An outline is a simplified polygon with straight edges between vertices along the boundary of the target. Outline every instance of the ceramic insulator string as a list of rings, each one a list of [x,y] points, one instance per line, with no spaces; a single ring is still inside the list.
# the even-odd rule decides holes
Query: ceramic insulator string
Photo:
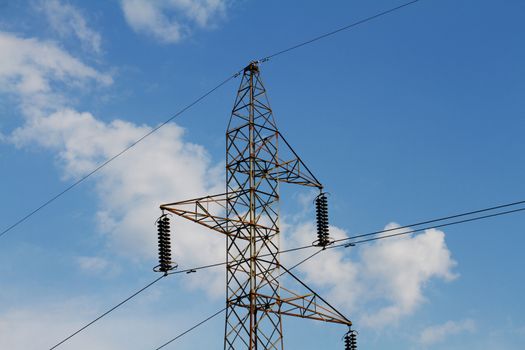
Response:
[[[345,334],[344,339],[345,350],[356,350],[357,348],[357,332],[355,331],[350,330],[349,332]]]
[[[328,212],[327,198],[325,193],[321,193],[320,195],[316,197],[315,202],[316,210],[317,232],[317,238],[316,245],[324,247],[330,243],[329,235],[329,231]]]
[[[158,235],[158,254],[159,260],[158,271],[162,272],[166,272],[171,270],[174,268],[172,264],[171,257],[170,229],[170,220],[167,215],[163,214],[157,221]]]

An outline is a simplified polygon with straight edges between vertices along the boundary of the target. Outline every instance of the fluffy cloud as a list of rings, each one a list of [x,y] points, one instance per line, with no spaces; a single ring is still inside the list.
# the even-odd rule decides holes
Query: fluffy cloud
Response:
[[[100,34],[88,26],[83,14],[76,8],[70,4],[61,2],[58,0],[48,0],[46,1],[41,1],[38,7],[45,15],[53,30],[57,32],[62,37],[68,37],[73,36],[77,38],[86,50],[99,54],[101,51],[101,38]]]
[[[422,345],[428,346],[442,341],[447,337],[452,335],[456,335],[461,333],[468,332],[473,333],[476,329],[476,325],[474,321],[470,319],[466,319],[461,321],[449,321],[443,324],[439,325],[432,326],[424,329],[421,333],[419,339]]]
[[[444,233],[433,228],[421,234],[381,240],[354,249],[360,252],[359,256],[351,255],[352,250],[344,250],[338,249],[328,250],[302,265],[300,269],[308,283],[321,290],[335,303],[342,306],[351,316],[355,314],[359,315],[359,325],[377,328],[394,323],[404,316],[412,314],[425,299],[423,293],[424,287],[430,280],[435,278],[450,281],[457,276],[451,271],[456,264],[446,246]],[[310,244],[315,236],[314,224],[301,224],[288,229],[291,239],[290,246]],[[343,230],[332,226],[330,230],[333,238],[343,238],[348,236]],[[309,253],[304,252],[292,260],[298,260]],[[397,224],[388,224],[387,229],[395,228]],[[292,259],[287,257],[287,262]]]
[[[175,43],[179,41],[190,33],[192,27],[207,28],[219,18],[224,17],[226,5],[224,0],[163,0],[159,1],[137,0],[122,0],[121,4],[124,15],[127,22],[136,32],[143,32],[150,35],[163,42],[168,43]]]
[[[456,265],[445,243],[445,234],[441,231],[434,229],[429,229],[422,234],[396,239],[396,238],[377,242],[364,248],[362,254],[364,265],[363,273],[374,288],[372,290],[374,294],[383,296],[391,305],[382,308],[374,315],[366,315],[364,319],[365,323],[371,326],[380,326],[396,321],[400,316],[412,313],[419,304],[424,301],[422,290],[425,284],[432,278],[440,278],[446,281],[450,281],[458,277],[450,271]],[[389,224],[386,229],[396,228],[396,224]]]
[[[39,41],[33,38],[23,38],[10,33],[0,32],[0,92],[13,94],[22,100],[22,106],[26,115],[41,114],[43,110],[64,102],[62,95],[52,88],[52,84],[60,83],[66,86],[82,86],[91,81],[104,85],[112,84],[112,76],[102,73],[78,60],[60,48],[55,43]]]
[[[175,124],[168,124],[151,137],[138,144],[132,151],[117,159],[96,175],[96,189],[99,199],[98,221],[101,229],[109,238],[109,246],[118,246],[120,251],[132,258],[153,260],[156,253],[156,230],[154,222],[160,212],[157,207],[161,204],[221,192],[223,175],[220,170],[210,162],[209,156],[203,147],[183,140],[184,130]],[[76,179],[91,171],[99,164],[116,154],[152,129],[149,125],[138,125],[120,120],[104,123],[89,113],[81,113],[71,109],[63,109],[45,117],[33,118],[12,133],[10,141],[19,147],[37,145],[56,153],[66,179]],[[219,234],[203,229],[198,225],[174,218],[173,254],[181,265],[188,266],[217,262],[225,259],[223,239]],[[198,275],[206,275],[191,280],[198,284],[211,285],[210,292],[220,294],[224,289],[222,285],[224,276],[213,271],[202,271]]]
[[[158,204],[221,192],[223,173],[211,162],[204,147],[184,141],[184,130],[174,124],[169,124],[135,147],[133,151],[118,159],[96,175],[96,187],[100,202],[98,216],[100,227],[109,237],[109,246],[117,245],[131,257],[153,258],[155,251],[155,230],[153,222],[158,213]],[[449,281],[456,277],[452,271],[455,264],[446,245],[444,232],[432,229],[420,234],[378,241],[361,247],[359,257],[349,256],[349,250],[329,250],[301,266],[301,271],[309,284],[326,292],[326,296],[349,311],[360,315],[360,325],[379,327],[398,321],[401,317],[412,314],[425,299],[423,293],[425,284],[436,278]],[[120,120],[104,123],[89,113],[80,113],[71,109],[64,109],[42,118],[33,118],[12,134],[10,140],[19,147],[38,145],[56,153],[66,178],[76,179],[93,169],[98,164],[120,151],[144,134],[152,130],[150,126],[141,126]],[[175,220],[174,256],[185,266],[211,263],[224,260],[223,237],[190,222]],[[314,224],[302,223],[284,227],[287,248],[311,243],[315,235]],[[192,279],[194,287],[204,287],[213,294],[220,295],[223,291],[223,274],[212,271],[202,271],[199,278]],[[347,236],[345,231],[336,227],[330,227],[333,238],[343,238]],[[300,256],[283,255],[289,265]],[[386,229],[396,228],[396,224],[389,224]]]
[[[10,34],[0,33],[0,82],[6,92],[18,97],[22,107],[25,123],[3,139],[21,148],[36,146],[54,153],[62,170],[64,180],[75,180],[87,174],[100,164],[152,130],[152,126],[135,124],[120,120],[104,123],[88,112],[80,112],[66,105],[66,95],[70,87],[82,86],[92,80],[103,85],[111,83],[111,77],[101,73],[65,52],[54,44],[32,39],[24,39]],[[107,167],[96,174],[95,185],[99,200],[99,210],[96,215],[101,232],[107,236],[108,248],[117,246],[122,253],[134,259],[149,259],[153,261],[156,253],[156,230],[154,222],[159,213],[158,204],[205,195],[223,190],[221,170],[211,163],[204,147],[183,140],[184,130],[175,124],[168,124]],[[174,218],[174,256],[183,267],[224,260],[223,237],[203,229],[198,225]],[[201,282],[212,293],[223,293],[223,273],[205,271],[197,273],[202,278],[191,278],[193,285],[198,286]],[[81,269],[93,271],[109,262],[91,258],[81,258],[78,262]]]
[[[81,112],[56,102],[55,97],[61,93],[53,89],[58,82],[67,87],[81,85],[91,81],[101,84],[111,84],[111,77],[100,72],[69,55],[54,44],[16,37],[10,34],[0,33],[0,82],[6,91],[20,96],[23,100],[30,97],[34,111],[25,109],[26,123],[14,131],[7,139],[18,147],[38,146],[56,154],[64,179],[78,179],[152,130],[152,126],[135,124],[122,120],[104,122],[87,112]],[[119,247],[119,251],[133,259],[154,259],[156,239],[154,221],[159,213],[158,204],[223,192],[223,178],[222,167],[212,163],[205,149],[184,139],[184,130],[176,124],[168,124],[96,174],[93,179],[99,207],[97,217],[101,232],[107,236],[108,248]],[[451,280],[456,276],[451,272],[455,264],[446,245],[444,233],[437,230],[428,230],[421,234],[375,242],[355,250],[359,255],[351,255],[352,250],[329,250],[302,266],[301,270],[307,281],[336,303],[343,306],[351,315],[360,314],[361,324],[376,327],[395,322],[402,317],[413,313],[424,300],[424,285],[433,279]],[[182,267],[224,261],[224,237],[190,222],[174,218],[174,255]],[[287,233],[286,244],[290,247],[311,243],[315,235],[313,224],[303,223],[298,216],[291,225],[283,228]],[[191,279],[191,287],[200,287],[216,295],[224,293],[224,274],[216,271],[199,271],[196,278]],[[92,270],[106,262],[92,259],[78,260],[81,267]],[[335,239],[348,236],[344,230],[332,226],[331,231]],[[35,96],[48,102],[34,105]],[[41,107],[50,105],[50,96],[54,107],[52,111]],[[206,15],[200,19],[193,19],[203,24],[207,23]],[[130,0],[122,3],[139,4],[143,2]],[[289,255],[285,255],[289,262],[293,260]]]

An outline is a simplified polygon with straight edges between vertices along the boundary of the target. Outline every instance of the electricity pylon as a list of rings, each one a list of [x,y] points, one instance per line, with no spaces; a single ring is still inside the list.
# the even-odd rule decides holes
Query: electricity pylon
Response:
[[[193,221],[226,235],[227,264],[226,269],[227,277],[226,314],[224,350],[283,349],[283,337],[282,316],[292,316],[341,324],[351,326],[351,322],[301,281],[281,264],[279,258],[280,245],[279,212],[279,183],[284,182],[319,188],[322,192],[323,187],[279,132],[266,96],[266,91],[261,80],[258,64],[252,61],[244,70],[226,134],[226,193],[161,205],[161,209]],[[279,277],[286,273],[292,277],[300,292],[294,292],[280,284]]]

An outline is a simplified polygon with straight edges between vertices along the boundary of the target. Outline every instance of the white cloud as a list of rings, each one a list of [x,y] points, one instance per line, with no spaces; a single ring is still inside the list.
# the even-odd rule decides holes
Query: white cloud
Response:
[[[109,265],[108,261],[106,259],[99,257],[87,257],[83,256],[85,257],[79,257],[78,256],[77,261],[81,269],[86,271],[95,272],[99,272],[107,268]]]
[[[113,277],[120,272],[120,267],[115,262],[103,257],[97,256],[80,256],[75,259],[81,271],[85,272],[86,274],[102,276]]]
[[[358,316],[358,323],[362,326],[377,328],[394,323],[403,317],[412,314],[425,299],[423,293],[425,285],[431,280],[436,278],[449,281],[457,276],[451,271],[456,264],[446,246],[444,232],[432,229],[421,234],[381,240],[345,250],[339,249],[328,250],[302,265],[300,269],[306,281],[323,292],[333,303],[344,308],[351,318]],[[312,223],[305,223],[286,229],[290,234],[289,247],[311,243],[315,238],[315,229]],[[332,225],[329,230],[334,238],[348,237],[346,232]],[[284,257],[288,264],[308,255],[307,251],[293,257]],[[385,228],[394,228],[397,224],[390,224]],[[358,250],[359,257],[351,253]]]
[[[40,2],[38,8],[42,10],[51,26],[51,28],[55,31],[62,37],[75,36],[84,48],[97,54],[100,54],[101,50],[101,38],[100,34],[88,26],[87,22],[83,14],[76,8],[70,4],[62,2],[58,0],[47,0]]]
[[[181,308],[172,313],[168,312],[161,312],[162,302],[148,296],[159,289],[155,290],[149,290],[131,303],[102,319],[57,348],[82,350],[149,349],[171,338],[173,334],[184,330],[188,325],[198,321],[203,315],[193,316],[194,311]],[[0,309],[0,349],[27,350],[48,349],[98,316],[114,303],[120,301],[121,295],[110,293],[102,298],[86,297],[47,302],[40,304],[32,303],[16,309]],[[199,346],[208,347],[214,339],[201,339]],[[191,349],[192,345],[181,343],[179,349]],[[169,299],[169,294],[164,291],[163,297]]]
[[[31,38],[23,38],[10,33],[0,32],[0,92],[15,94],[21,99],[25,115],[41,114],[42,110],[64,103],[64,97],[52,87],[52,83],[59,83],[69,86],[81,86],[89,81],[93,81],[99,84],[108,85],[112,83],[112,76],[102,73],[78,60],[60,48],[54,43],[41,41]]]
[[[319,289],[322,295],[332,302],[344,306],[346,310],[355,310],[356,305],[358,298],[361,293],[360,288],[358,265],[348,259],[345,255],[347,252],[340,249],[327,250],[308,261],[303,264],[298,268],[303,275],[306,283],[314,289]],[[284,245],[284,249],[309,245],[316,239],[316,230],[313,223],[308,222],[295,225],[290,225],[284,222],[283,229],[284,237],[283,241]],[[309,250],[305,250],[298,253],[287,254],[283,254],[282,258],[285,266],[291,266],[312,254],[315,251]],[[330,234],[332,238],[338,239],[346,237],[345,231],[330,225]]]
[[[124,15],[127,22],[136,32],[143,32],[150,35],[163,42],[168,43],[175,43],[189,35],[193,27],[208,28],[219,19],[224,17],[226,6],[224,0],[162,0],[158,1],[138,0],[122,0],[121,4]]]
[[[103,84],[111,84],[111,77],[88,66],[66,53],[54,44],[33,39],[23,39],[11,34],[0,33],[0,84],[5,90],[31,102],[32,110],[24,109],[27,121],[7,138],[18,147],[31,147],[35,145],[55,153],[62,170],[64,179],[77,179],[120,151],[151,130],[152,126],[135,124],[122,120],[104,122],[87,112],[80,112],[55,101],[62,93],[54,89],[58,81],[67,87],[94,81]],[[175,124],[168,124],[96,174],[93,178],[99,203],[97,218],[101,232],[108,237],[108,249],[135,259],[154,259],[156,247],[155,218],[159,215],[158,204],[223,192],[224,176],[221,169],[211,162],[205,148],[184,140],[184,130]],[[327,297],[353,314],[361,314],[361,324],[374,327],[392,323],[414,312],[425,299],[423,293],[425,284],[436,278],[448,281],[456,277],[451,271],[455,264],[446,245],[443,231],[428,230],[422,234],[375,242],[359,248],[360,257],[350,256],[351,250],[329,250],[300,268],[308,283],[327,292]],[[174,218],[173,256],[184,267],[224,261],[224,237],[185,220]],[[216,270],[198,272],[190,281],[190,287],[201,287],[215,295],[224,293],[224,272]],[[293,226],[284,229],[292,234],[284,241],[289,247],[311,243],[315,235],[313,224],[297,224],[300,218],[296,218]],[[103,268],[104,262],[95,260],[78,261],[86,269]],[[332,235],[337,238],[348,236],[344,230],[331,226]],[[44,108],[53,103],[52,112]],[[197,21],[206,23],[205,16]],[[34,102],[43,99],[41,104]]]
[[[102,232],[108,235],[110,250],[134,259],[148,259],[153,262],[156,254],[156,229],[154,222],[160,213],[159,204],[222,192],[223,175],[211,162],[205,149],[201,146],[184,141],[184,130],[175,124],[167,124],[153,136],[144,140],[130,152],[114,161],[96,175],[96,188],[99,199],[99,212],[97,216]],[[152,129],[145,125],[140,126],[120,120],[105,124],[89,113],[80,113],[71,109],[63,109],[45,117],[33,118],[12,133],[9,140],[19,147],[37,145],[56,153],[65,178],[74,179],[83,176],[105,160],[116,154]],[[213,231],[202,229],[199,225],[174,218],[173,229],[173,258],[184,266],[213,263],[225,259],[223,237]],[[200,272],[190,281],[196,286],[201,284],[213,294],[223,294],[224,273],[209,270]]]
[[[456,335],[461,333],[468,332],[472,333],[476,330],[476,326],[475,322],[471,319],[466,319],[461,321],[449,321],[443,324],[429,327],[425,328],[421,333],[419,339],[422,345],[428,346],[440,342],[444,340],[448,337],[452,335]]]
[[[383,296],[390,305],[382,308],[375,314],[365,315],[362,321],[371,326],[380,326],[397,321],[400,316],[412,313],[418,305],[424,301],[422,290],[426,283],[432,278],[440,278],[446,281],[450,281],[458,277],[450,271],[456,265],[445,243],[445,234],[441,231],[434,229],[429,229],[422,234],[400,238],[391,238],[379,241],[369,246],[363,248],[362,257],[364,264],[363,271],[369,284],[373,286],[372,293]],[[396,224],[390,224],[386,228],[395,228]]]
[[[5,92],[17,96],[21,103],[26,123],[2,139],[19,147],[39,147],[55,153],[62,170],[64,180],[78,179],[150,131],[153,127],[146,125],[137,125],[121,120],[105,123],[86,112],[82,113],[68,107],[65,98],[69,87],[83,84],[91,80],[104,84],[111,84],[111,77],[100,72],[76,59],[52,43],[20,38],[12,34],[0,33],[0,82]],[[93,177],[99,200],[99,210],[96,216],[101,232],[108,236],[108,250],[139,260],[150,259],[153,264],[156,253],[156,228],[153,222],[160,213],[158,208],[160,204],[223,191],[221,171],[211,163],[204,147],[183,140],[184,130],[175,124],[168,124],[101,171]],[[223,237],[198,225],[180,220],[174,220],[174,233],[173,252],[175,260],[183,266],[212,263],[224,260]],[[202,285],[213,294],[223,294],[224,274],[209,270],[200,272],[190,279],[189,287]],[[79,260],[80,267],[88,270],[101,269],[106,262],[85,258]]]

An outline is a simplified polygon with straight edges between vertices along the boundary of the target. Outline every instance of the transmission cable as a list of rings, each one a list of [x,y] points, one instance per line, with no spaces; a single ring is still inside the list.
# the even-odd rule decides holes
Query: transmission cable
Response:
[[[422,231],[427,229],[447,226],[479,220],[502,215],[524,211],[525,208],[521,208],[498,213],[486,215],[474,218],[461,220],[454,222],[438,225],[421,229],[412,230],[378,237],[370,238],[352,242],[351,244],[343,244],[335,245],[319,249],[315,252],[290,268],[273,278],[274,280],[289,272],[293,269],[306,262],[325,250],[341,247],[348,247],[363,243],[385,239],[399,236]],[[182,333],[173,338],[154,350],[159,350],[163,348],[198,327],[225,311],[228,307],[225,307]],[[346,239],[350,239],[358,237],[364,237],[367,235],[360,235],[346,238]],[[390,228],[389,230],[378,231],[374,234],[377,234],[391,231]],[[209,265],[207,267],[222,265],[227,264],[225,263]],[[316,247],[310,245],[299,248],[309,248]],[[281,253],[293,251],[292,249],[279,252]],[[439,219],[426,221],[427,223],[434,222]],[[341,313],[332,306],[331,306],[337,313]],[[463,216],[461,215],[454,215],[453,217]],[[398,230],[401,228],[397,228],[394,230]],[[474,213],[479,212],[481,211],[475,211]],[[345,240],[344,238],[338,241]],[[345,319],[344,315],[340,314]]]
[[[162,275],[145,286],[122,301],[105,312],[73,333],[68,336],[50,348],[49,350],[52,350],[58,347],[67,341],[83,331],[90,326],[96,322],[103,318],[123,305],[127,302],[140,294],[150,287],[157,283],[158,281],[167,276]]]
[[[156,132],[161,128],[182,114],[186,111],[200,102],[221,87],[239,75],[241,71],[238,71],[214,87],[186,106],[154,128],[136,140],[119,152],[112,156],[85,175],[52,197],[5,229],[0,233],[0,237],[3,236],[14,228],[28,219],[32,216],[52,203],[77,186],[86,180],[113,161]]]
[[[155,349],[156,350],[157,350],[161,349],[175,341],[205,323],[217,316],[223,312],[228,308],[226,307],[225,307],[193,326],[168,341]]]
[[[452,215],[411,224],[402,226],[396,228],[386,229],[379,231],[358,235],[347,238],[335,240],[334,242],[337,242],[352,239],[360,238],[387,232],[401,229],[433,223],[457,218],[481,213],[514,206],[525,204],[525,200],[504,204],[482,209]],[[489,217],[501,215],[503,214],[499,214],[497,215],[483,216],[478,218],[477,220]],[[508,213],[512,213],[515,211],[510,211],[506,212],[501,212],[504,214]],[[464,221],[459,221],[455,223],[461,223]]]
[[[510,210],[493,214],[489,214],[473,218],[465,219],[433,226],[417,229],[396,233],[382,236],[365,239],[352,242],[350,244],[344,244],[332,246],[333,248],[341,246],[347,247],[353,244],[363,243],[380,240],[380,239],[389,238],[420,232],[425,230],[432,229],[440,228],[479,220],[510,214],[525,211],[525,208],[520,208],[518,209]],[[359,235],[337,240],[342,241],[355,239],[359,237],[365,237],[369,235]],[[392,229],[384,230],[386,232],[393,231]],[[400,228],[394,229],[394,230],[398,230]]]
[[[226,310],[228,307],[228,305],[200,322],[181,333],[176,336],[155,349],[156,350],[160,350],[188,333],[193,330],[217,316]],[[293,266],[275,277],[273,277],[274,280],[280,277],[295,268],[302,264],[311,259],[318,254],[324,250],[320,249],[306,258],[297,263]]]
[[[452,219],[494,210],[521,204],[525,204],[525,200],[496,206],[444,217],[436,219],[428,220],[408,225],[365,233],[351,236],[333,241],[334,243],[372,236],[413,227]],[[349,243],[354,244],[379,240],[384,238],[388,238],[416,233],[431,229],[436,229],[486,219],[525,211],[525,208],[520,208],[479,216],[471,218],[453,221],[441,224],[427,226],[422,228],[414,229],[393,234],[368,239]],[[192,273],[202,269],[226,265],[227,262],[218,263],[180,270],[169,273],[169,274]],[[312,245],[305,245],[287,249],[278,252],[282,254],[316,247]],[[325,249],[329,249],[344,246],[348,246],[348,242],[344,244],[327,246]],[[270,256],[270,254],[265,254],[260,257]]]
[[[287,270],[292,270],[325,250],[343,247],[350,247],[358,244],[406,235],[419,232],[430,229],[440,228],[504,215],[525,211],[525,207],[516,209],[459,220],[437,225],[433,225],[417,229],[410,230],[377,237],[368,238],[348,243],[332,245],[316,250],[314,253]],[[199,270],[226,265],[228,262],[221,262],[175,271],[161,276],[96,318],[49,349],[51,350],[56,348],[112,312],[156,283],[166,276],[184,273],[188,274],[193,273]],[[353,236],[335,241],[338,242],[376,235],[414,226],[441,221],[452,218],[457,218],[471,214],[484,212],[491,210],[507,207],[514,205],[525,203],[525,201],[516,202],[493,207],[445,217],[440,219],[435,219],[391,229],[387,229]],[[282,254],[317,247],[309,245],[283,250],[278,253]],[[195,326],[160,347],[162,347],[177,339],[195,328]],[[216,316],[226,309],[222,309],[201,323],[201,324]],[[270,256],[265,254],[260,257]],[[282,276],[285,272],[275,278]]]
[[[0,232],[0,238],[19,225],[24,222],[37,213],[89,178],[103,168],[118,158],[148,137],[195,105],[197,104],[224,85],[241,74],[241,69],[214,87],[180,110],[172,116],[132,143],[121,151],[112,156],[85,175],[34,209]],[[265,62],[277,56],[304,46],[333,35],[342,31],[347,30],[396,11],[420,1],[421,0],[414,0],[401,5],[344,26],[340,28],[295,45],[283,50],[276,52],[261,59],[257,62]]]
[[[409,6],[415,4],[421,0],[414,0],[403,4],[368,17],[357,21],[339,28],[330,32],[328,32],[313,38],[292,46],[274,53],[263,58],[258,61],[261,62],[266,62],[272,58],[313,43],[317,41],[321,40],[338,33],[352,28],[373,20],[386,15],[402,9]]]

